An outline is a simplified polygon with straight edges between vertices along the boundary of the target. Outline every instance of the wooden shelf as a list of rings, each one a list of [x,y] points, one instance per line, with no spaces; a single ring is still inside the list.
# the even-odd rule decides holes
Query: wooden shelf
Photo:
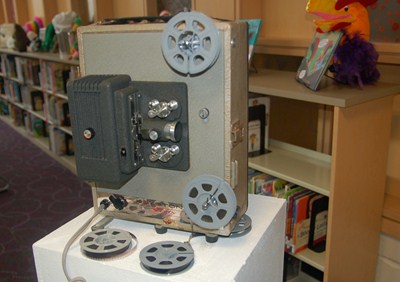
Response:
[[[260,70],[255,74],[249,74],[249,91],[258,94],[332,107],[332,132],[329,138],[332,140],[332,152],[329,156],[286,145],[282,145],[271,142],[271,153],[249,159],[249,167],[289,181],[329,197],[328,223],[326,253],[317,254],[307,249],[295,255],[301,260],[324,272],[324,281],[340,281],[344,279],[370,281],[375,277],[376,255],[381,230],[390,234],[398,233],[400,222],[386,217],[381,218],[385,186],[387,156],[390,131],[391,110],[393,105],[393,95],[400,92],[400,84],[381,82],[362,88],[336,84],[333,80],[325,78],[319,91],[310,90],[295,80],[295,72],[290,72],[271,70]],[[396,219],[399,213],[389,208],[391,200],[386,199],[386,215]]]
[[[72,136],[72,131],[71,127],[60,126],[56,127],[65,133]]]
[[[400,198],[386,193],[385,197],[383,211],[382,228],[382,232],[394,237],[400,239]]]
[[[47,120],[45,116],[43,111],[34,111],[26,109],[24,109],[32,115],[44,121],[46,121]]]
[[[331,167],[330,165],[331,157],[325,154],[284,143],[274,140],[270,140],[271,145],[269,149],[272,152],[251,158],[249,158],[249,167],[291,182],[324,195],[329,196]]]
[[[30,109],[27,108],[24,104],[13,101],[3,94],[0,94],[0,99],[1,99],[27,112],[28,112],[36,117],[41,119],[41,120],[45,121],[47,120],[45,116],[44,111],[34,111]]]
[[[281,55],[291,56],[304,57],[311,42],[312,38],[312,33],[308,36],[295,37],[293,36],[287,37],[277,36],[259,37],[255,48],[255,52],[260,54]],[[373,42],[375,48],[379,54],[378,63],[385,64],[400,64],[400,49],[398,43],[380,42]]]
[[[75,60],[64,59],[60,58],[58,53],[53,53],[33,52],[20,52],[9,49],[4,48],[0,48],[0,53],[8,54],[26,58],[41,60],[49,61],[53,62],[57,62],[65,64],[79,66],[79,61]]]
[[[383,211],[383,216],[398,222],[400,223],[400,198],[393,195],[387,194],[386,193]]]
[[[319,280],[315,279],[312,277],[303,272],[300,271],[299,275],[298,276],[293,278],[289,280],[286,281],[288,282],[319,282]]]
[[[20,58],[37,61],[39,64],[41,76],[40,79],[40,85],[33,85],[27,74],[30,73],[26,70],[22,70],[19,74],[25,71],[24,79],[12,77],[11,66],[9,72],[6,71],[7,67],[6,63],[2,64],[3,69],[1,75],[6,80],[16,82],[21,86],[29,87],[29,91],[35,90],[43,93],[43,111],[33,111],[31,104],[31,97],[25,97],[20,89],[20,98],[25,99],[23,103],[16,101],[16,89],[10,90],[7,96],[5,93],[0,94],[0,99],[4,101],[14,109],[21,109],[30,118],[38,118],[48,125],[50,130],[57,129],[57,133],[49,130],[50,137],[38,137],[33,134],[32,130],[23,126],[15,126],[11,117],[2,116],[1,119],[7,122],[18,132],[28,139],[62,164],[75,173],[76,173],[75,160],[74,156],[59,155],[63,153],[55,153],[56,149],[61,151],[57,143],[62,142],[56,135],[62,134],[72,136],[72,132],[71,127],[61,126],[62,122],[61,117],[61,109],[49,108],[56,105],[49,105],[49,97],[57,97],[56,104],[59,100],[68,101],[67,95],[65,94],[47,90],[46,87],[49,83],[56,84],[56,78],[53,72],[46,73],[47,69],[46,63],[60,63],[71,68],[71,71],[76,69],[79,65],[78,61],[61,59],[57,53],[27,52],[19,52],[8,49],[0,48],[0,52],[2,55],[2,60],[8,60],[6,55],[11,55]],[[15,70],[18,74],[18,68],[22,66],[16,65]],[[9,87],[14,87],[14,85],[9,85]]]
[[[306,263],[323,272],[325,269],[325,252],[319,253],[313,251],[309,249],[306,249],[294,255],[293,256]]]
[[[270,70],[260,70],[255,74],[250,74],[249,79],[249,91],[255,93],[278,97],[333,106],[342,107],[349,107],[376,99],[391,95],[400,91],[400,85],[382,82],[379,82],[375,85],[366,86],[362,89],[338,84],[327,78],[319,91],[314,91],[310,90],[295,80],[295,72],[291,72]]]

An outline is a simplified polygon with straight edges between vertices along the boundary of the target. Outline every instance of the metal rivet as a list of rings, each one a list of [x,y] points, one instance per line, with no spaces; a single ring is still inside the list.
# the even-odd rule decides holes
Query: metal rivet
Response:
[[[95,131],[91,128],[88,128],[84,130],[83,133],[83,137],[87,140],[88,140],[92,139],[95,135]]]
[[[209,110],[206,108],[204,108],[199,111],[199,115],[201,119],[207,119],[209,115]]]

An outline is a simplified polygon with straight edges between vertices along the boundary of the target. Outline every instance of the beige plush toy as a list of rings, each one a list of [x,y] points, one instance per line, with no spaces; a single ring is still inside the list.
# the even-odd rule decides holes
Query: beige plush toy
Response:
[[[26,34],[24,29],[18,24],[10,23],[6,23],[1,25],[0,26],[0,47],[2,48],[6,48],[22,52],[26,51],[29,44],[29,40]]]

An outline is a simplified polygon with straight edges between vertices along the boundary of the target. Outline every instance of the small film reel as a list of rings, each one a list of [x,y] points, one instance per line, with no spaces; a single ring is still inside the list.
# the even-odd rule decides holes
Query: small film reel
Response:
[[[139,257],[143,267],[148,271],[160,274],[172,274],[180,272],[186,269],[193,264],[194,260],[194,251],[189,243],[183,243],[175,241],[162,241],[149,245],[141,250]]]
[[[80,241],[81,251],[87,256],[91,258],[100,259],[111,258],[124,253],[129,250],[136,248],[137,242],[132,234],[126,231],[118,229],[109,229],[100,229],[89,233],[83,236]]]
[[[250,232],[250,231],[252,227],[252,221],[250,217],[248,215],[244,214],[240,220],[238,221],[236,225],[232,231],[230,235],[230,237],[239,237],[245,235]]]
[[[220,44],[219,32],[211,19],[202,13],[196,12],[181,12],[168,21],[162,34],[161,43],[162,51],[165,59],[172,69],[180,73],[195,75],[205,71],[214,64],[218,57],[221,49]]]
[[[182,202],[184,210],[188,217],[197,225],[206,229],[218,229],[229,223],[235,214],[237,206],[237,201],[234,191],[228,183],[219,177],[211,175],[204,175],[196,178],[189,182],[185,188],[183,194],[183,198]]]

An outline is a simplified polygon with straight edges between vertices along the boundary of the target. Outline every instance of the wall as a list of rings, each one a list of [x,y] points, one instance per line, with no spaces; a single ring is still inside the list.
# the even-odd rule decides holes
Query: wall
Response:
[[[144,5],[144,1],[119,0],[118,1],[114,1],[113,5],[114,7],[114,11],[115,17],[129,17],[142,16],[144,13],[145,9]]]

